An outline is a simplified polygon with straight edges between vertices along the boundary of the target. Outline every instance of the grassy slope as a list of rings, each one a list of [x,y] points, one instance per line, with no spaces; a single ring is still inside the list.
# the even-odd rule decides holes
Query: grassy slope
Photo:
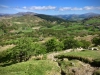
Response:
[[[61,55],[70,56],[68,55],[73,56],[77,56],[89,58],[88,57],[95,59],[100,59],[100,51],[92,51],[86,50],[88,51],[75,52],[71,52],[63,54]]]
[[[87,51],[75,52],[63,53],[63,54],[56,56],[56,58],[63,59],[63,58],[67,58],[71,60],[76,59],[86,63],[89,63],[94,66],[100,66],[100,51],[93,51],[85,50]]]
[[[55,74],[59,75],[60,73],[60,69],[57,65],[57,63],[47,60],[28,60],[30,61],[15,64],[8,66],[4,67],[0,67],[0,75],[51,75]]]

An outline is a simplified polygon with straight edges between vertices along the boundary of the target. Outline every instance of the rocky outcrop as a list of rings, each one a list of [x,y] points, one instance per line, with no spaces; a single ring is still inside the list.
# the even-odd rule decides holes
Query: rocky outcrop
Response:
[[[66,59],[62,61],[60,61],[62,60],[58,61],[58,63],[61,69],[61,75],[93,75],[93,74],[96,70],[100,70],[100,68],[98,67],[93,67],[89,64],[84,63],[78,60],[72,60],[70,61]]]

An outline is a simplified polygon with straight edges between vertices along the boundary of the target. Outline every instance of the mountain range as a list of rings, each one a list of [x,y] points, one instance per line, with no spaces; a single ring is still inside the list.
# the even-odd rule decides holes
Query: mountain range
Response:
[[[47,15],[47,16],[51,16],[52,18],[52,16],[64,19],[65,20],[73,21],[77,21],[81,20],[92,17],[100,16],[100,14],[94,13],[86,13],[84,14],[69,14],[61,15],[63,14],[59,15]],[[40,14],[32,12],[19,12],[15,14],[8,14],[0,13],[0,17],[4,17],[13,16],[17,16],[30,15],[35,15],[40,16]],[[45,14],[41,14],[43,18],[43,16],[46,16]]]
[[[73,14],[61,15],[54,15],[57,17],[62,18],[66,20],[74,21],[81,20],[92,17],[100,16],[100,14],[94,13],[86,13],[84,14]]]

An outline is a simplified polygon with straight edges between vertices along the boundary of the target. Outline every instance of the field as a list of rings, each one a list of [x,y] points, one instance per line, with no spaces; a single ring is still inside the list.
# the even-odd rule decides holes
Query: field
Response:
[[[30,60],[26,62],[16,63],[18,64],[13,64],[9,66],[4,67],[0,67],[0,75],[51,75],[55,74],[60,75],[60,69],[57,64],[58,63],[48,60]]]

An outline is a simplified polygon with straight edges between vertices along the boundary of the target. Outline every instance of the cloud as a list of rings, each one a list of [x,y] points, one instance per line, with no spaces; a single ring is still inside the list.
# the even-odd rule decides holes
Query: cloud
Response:
[[[96,7],[90,6],[86,6],[82,9],[87,10],[100,10],[100,7]]]
[[[58,9],[61,11],[70,10],[71,10],[71,7],[63,7]]]
[[[75,7],[70,10],[82,10],[84,9],[80,8]]]
[[[58,11],[62,11],[73,10],[84,10],[82,8],[74,7],[63,7],[58,9],[60,10]]]
[[[0,5],[0,8],[9,8],[9,6],[4,5]]]
[[[94,10],[96,8],[92,6],[86,6],[82,9],[87,10]]]
[[[59,11],[63,11],[74,10],[100,10],[100,7],[88,6],[86,6],[81,8],[75,7],[63,7],[59,8]]]
[[[54,6],[35,6],[27,7],[25,6],[21,8],[24,8],[22,9],[29,10],[55,10],[57,8]]]
[[[11,9],[19,11],[27,11],[40,10],[50,10],[63,11],[79,11],[86,10],[84,11],[96,10],[100,10],[100,6],[96,7],[95,6],[91,6],[77,7],[63,7],[49,6],[33,6],[27,7],[29,6],[17,7],[19,6],[15,7],[12,7],[4,5],[0,5],[0,8],[3,9]]]

